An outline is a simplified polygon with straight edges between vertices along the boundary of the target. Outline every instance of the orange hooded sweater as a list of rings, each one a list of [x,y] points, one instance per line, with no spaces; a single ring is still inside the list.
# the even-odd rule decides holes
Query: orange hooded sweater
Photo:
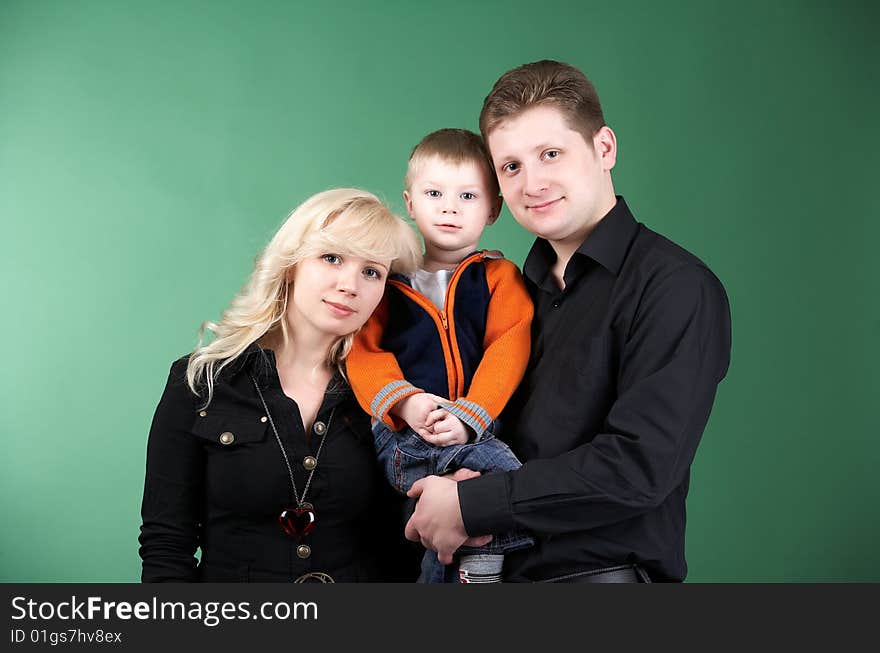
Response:
[[[355,339],[352,350],[345,361],[349,381],[362,408],[394,430],[401,430],[407,424],[389,411],[400,401],[419,392],[427,392],[450,399],[443,406],[476,432],[479,440],[491,421],[497,418],[522,379],[530,354],[530,329],[533,307],[518,268],[498,252],[480,251],[466,257],[452,273],[447,287],[444,310],[440,310],[425,296],[412,288],[407,277],[396,275],[389,279],[381,303]]]

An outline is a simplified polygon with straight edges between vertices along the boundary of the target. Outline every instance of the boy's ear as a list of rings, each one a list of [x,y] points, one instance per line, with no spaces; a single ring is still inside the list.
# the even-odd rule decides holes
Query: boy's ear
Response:
[[[491,208],[491,212],[486,222],[487,226],[494,224],[498,217],[499,217],[503,202],[503,197],[500,195],[493,200]]]
[[[412,199],[408,191],[404,189],[403,193],[403,197],[409,216],[413,218],[413,206]]]

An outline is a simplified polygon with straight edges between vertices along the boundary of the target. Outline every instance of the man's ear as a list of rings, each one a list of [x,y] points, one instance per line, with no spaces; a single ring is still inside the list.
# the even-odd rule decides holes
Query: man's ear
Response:
[[[491,212],[486,222],[487,226],[495,223],[500,214],[501,209],[503,204],[503,197],[499,194],[493,201],[491,207]]]
[[[617,147],[616,136],[611,128],[606,125],[599,129],[593,137],[593,141],[594,151],[600,154],[603,170],[610,171],[616,164]]]
[[[407,211],[410,217],[413,217],[413,206],[412,199],[408,191],[404,189],[403,193],[403,197],[405,205],[406,205]]]

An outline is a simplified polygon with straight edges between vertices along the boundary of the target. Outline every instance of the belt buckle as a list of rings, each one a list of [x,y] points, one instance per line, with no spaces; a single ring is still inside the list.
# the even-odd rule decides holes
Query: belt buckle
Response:
[[[307,572],[293,581],[295,583],[306,583],[310,582],[327,583],[335,583],[334,579],[329,574],[322,572]]]

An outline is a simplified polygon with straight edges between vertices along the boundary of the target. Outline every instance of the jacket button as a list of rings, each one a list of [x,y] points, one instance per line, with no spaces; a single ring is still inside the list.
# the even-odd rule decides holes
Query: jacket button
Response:
[[[313,427],[314,432],[319,435],[323,435],[326,430],[326,426],[323,422],[317,421]]]
[[[297,547],[296,551],[298,558],[304,559],[308,558],[311,554],[311,548],[307,545],[302,544]]]
[[[312,456],[306,456],[303,460],[303,466],[306,470],[310,471],[314,469],[317,465],[317,459]]]
[[[235,438],[233,433],[227,431],[222,433],[219,438],[220,442],[225,445],[229,445],[233,442]]]
[[[207,416],[207,412],[203,410],[199,412],[199,416],[201,417],[205,417]]]
[[[260,418],[260,422],[262,423],[266,423],[268,418],[266,417],[268,416],[263,416]]]

